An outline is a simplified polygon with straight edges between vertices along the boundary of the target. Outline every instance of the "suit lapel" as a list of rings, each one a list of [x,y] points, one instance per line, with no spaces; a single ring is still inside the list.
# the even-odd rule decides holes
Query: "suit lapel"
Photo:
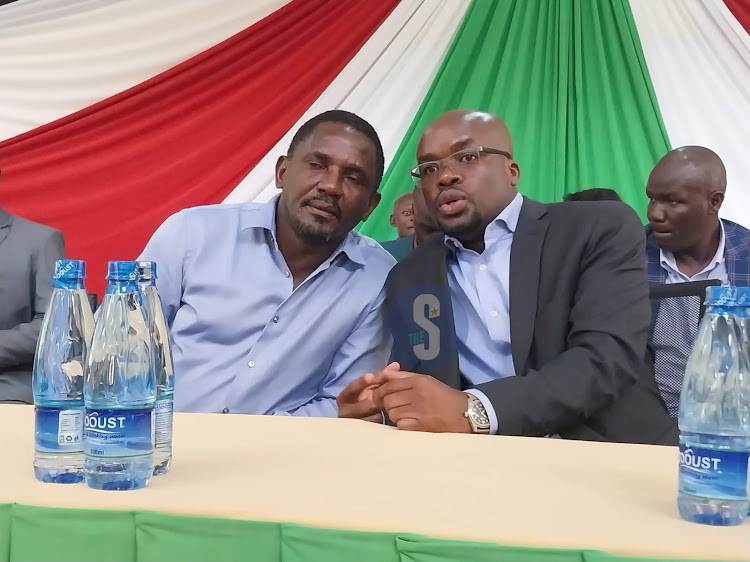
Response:
[[[0,207],[0,245],[4,241],[10,231],[11,215],[5,211]]]
[[[542,248],[549,222],[543,218],[547,211],[544,204],[525,198],[511,247],[510,266],[510,314],[511,346],[516,375],[524,373],[533,336],[537,306]]]
[[[737,286],[750,286],[750,240],[746,234],[748,232],[738,225],[730,221],[722,219],[725,236],[725,242],[724,259],[727,275],[730,285]]]
[[[667,275],[665,269],[661,266],[660,257],[660,251],[654,239],[650,225],[645,226],[646,238],[647,275],[649,283],[665,283]]]

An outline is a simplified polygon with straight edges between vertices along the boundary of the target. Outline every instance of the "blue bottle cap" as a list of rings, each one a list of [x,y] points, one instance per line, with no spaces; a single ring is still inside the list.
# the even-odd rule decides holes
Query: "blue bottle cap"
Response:
[[[82,260],[65,260],[56,260],[55,270],[53,280],[63,279],[72,280],[76,280],[85,278],[85,262]]]
[[[141,281],[148,281],[153,280],[157,278],[157,271],[156,262],[150,261],[139,261],[138,264],[139,273],[139,277]]]
[[[139,277],[138,270],[138,262],[134,261],[108,261],[108,272],[106,278],[107,280],[128,281],[137,281]]]
[[[734,287],[712,286],[707,288],[706,306],[719,307],[750,307],[750,287]]]

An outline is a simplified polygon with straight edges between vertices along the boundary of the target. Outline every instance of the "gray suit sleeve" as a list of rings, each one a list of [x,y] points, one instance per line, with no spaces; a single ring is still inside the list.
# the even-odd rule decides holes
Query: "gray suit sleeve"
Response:
[[[32,288],[34,296],[33,309],[33,319],[29,322],[17,325],[9,329],[0,330],[0,371],[17,366],[31,363],[34,357],[37,341],[45,313],[50,301],[52,290],[52,280],[56,260],[65,258],[63,234],[55,230],[41,242],[33,254],[32,260],[34,287]]]

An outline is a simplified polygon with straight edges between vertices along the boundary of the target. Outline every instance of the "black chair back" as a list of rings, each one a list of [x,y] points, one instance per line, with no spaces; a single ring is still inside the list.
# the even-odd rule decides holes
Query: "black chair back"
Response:
[[[705,312],[705,298],[708,287],[722,285],[718,279],[670,284],[649,284],[652,312],[651,334],[649,340],[650,351],[653,357],[655,378],[665,405],[671,416],[676,417],[679,405],[679,396],[684,376],[687,359],[690,353],[698,328],[699,323]]]
[[[672,298],[690,298],[697,299],[699,306],[699,313],[698,322],[705,313],[705,301],[707,288],[713,286],[721,286],[721,281],[713,279],[670,284],[660,283],[649,283],[649,296],[653,309],[655,304],[657,308],[661,300]],[[652,317],[652,328],[655,321]]]

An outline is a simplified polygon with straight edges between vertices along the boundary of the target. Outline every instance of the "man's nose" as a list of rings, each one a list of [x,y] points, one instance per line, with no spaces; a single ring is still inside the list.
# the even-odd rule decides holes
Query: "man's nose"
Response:
[[[317,185],[318,189],[332,195],[337,195],[341,193],[342,189],[342,179],[339,174],[334,168],[330,167],[323,176],[319,180]]]
[[[440,173],[438,184],[443,187],[451,186],[459,182],[461,176],[455,171],[451,165],[446,163],[442,167],[439,173]]]
[[[647,208],[647,218],[649,222],[661,223],[665,221],[666,217],[662,207],[660,204],[651,202]]]

